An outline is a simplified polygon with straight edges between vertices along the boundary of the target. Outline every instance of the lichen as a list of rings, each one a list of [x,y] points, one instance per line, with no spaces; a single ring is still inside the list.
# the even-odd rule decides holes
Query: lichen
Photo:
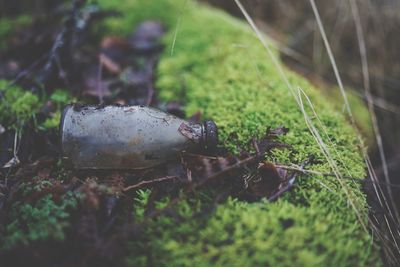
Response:
[[[267,158],[276,162],[290,164],[300,164],[312,154],[317,161],[307,168],[323,172],[333,172],[331,167],[308,128],[302,112],[273,62],[264,48],[248,26],[224,13],[191,1],[120,1],[100,0],[102,6],[119,10],[123,16],[107,20],[102,32],[128,35],[140,21],[154,19],[162,21],[168,29],[164,42],[165,48],[158,67],[157,86],[160,98],[164,100],[181,100],[186,106],[187,115],[201,110],[204,118],[212,118],[217,122],[220,132],[221,144],[234,150],[237,143],[247,146],[251,137],[264,135],[267,126],[285,125],[291,130],[282,140],[292,146],[292,150],[276,151]],[[196,204],[179,204],[192,211],[185,214],[179,222],[162,215],[146,227],[146,237],[131,242],[132,256],[127,259],[127,265],[185,266],[189,265],[258,266],[272,265],[283,266],[326,266],[353,266],[380,265],[379,252],[375,249],[369,231],[361,226],[367,223],[367,206],[365,198],[358,183],[346,181],[340,184],[336,178],[310,175],[298,177],[298,187],[273,204],[267,202],[247,203],[232,199],[219,206],[214,214],[199,221],[195,217],[198,201],[192,199]],[[325,142],[340,172],[349,176],[361,178],[366,175],[355,132],[340,110],[302,77],[284,68],[284,72],[295,90],[302,88],[311,100],[320,119],[325,127],[320,126],[309,106],[305,108]]]

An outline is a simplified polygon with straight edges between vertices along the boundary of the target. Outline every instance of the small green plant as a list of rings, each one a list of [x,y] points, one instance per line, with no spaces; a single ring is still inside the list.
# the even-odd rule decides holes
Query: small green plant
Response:
[[[52,94],[49,99],[51,101],[56,105],[56,111],[50,114],[50,117],[46,118],[46,120],[41,124],[40,124],[38,128],[42,130],[46,130],[58,127],[60,122],[61,117],[61,113],[64,106],[74,100],[68,91],[60,89],[56,89]]]
[[[134,215],[135,219],[139,220],[144,218],[145,210],[147,204],[150,196],[151,190],[138,190],[137,193],[137,197],[135,198],[134,207]]]
[[[190,233],[196,229],[200,229],[201,224],[206,220],[206,216],[195,218],[209,203],[207,202],[208,194],[200,196],[196,200],[186,196],[181,192],[179,196],[180,200],[178,204],[174,207],[175,216],[173,218],[169,216],[159,216],[154,219],[146,218],[144,213],[149,200],[151,190],[139,190],[136,197],[133,209],[135,218],[139,223],[142,222],[146,227],[143,228],[144,233],[140,239],[133,240],[128,242],[128,249],[133,252],[125,260],[125,266],[147,266],[151,265],[160,266],[166,266],[165,262],[172,253],[165,247],[175,240],[182,240],[191,239]],[[161,210],[165,209],[169,205],[171,200],[168,196],[154,203],[155,208]],[[175,266],[172,262],[171,266]]]
[[[71,102],[71,96],[69,92],[65,90],[60,89],[56,89],[52,94],[50,97],[50,100],[54,102],[57,106],[57,109],[59,109],[63,107],[65,105]]]
[[[65,237],[65,229],[69,226],[70,212],[76,208],[81,198],[79,193],[69,191],[59,196],[56,201],[52,194],[48,193],[36,200],[34,196],[46,192],[50,192],[54,185],[55,180],[38,177],[34,177],[29,181],[22,183],[20,187],[21,195],[22,199],[14,203],[11,208],[9,223],[2,232],[2,237],[0,240],[0,248],[9,249],[19,245],[27,245],[33,242],[47,240],[62,241]]]
[[[16,130],[20,130],[24,124],[32,118],[38,112],[41,105],[38,97],[29,91],[25,91],[18,86],[14,85],[9,86],[9,82],[5,80],[0,80],[0,96],[2,99],[0,103],[0,122],[3,126],[7,126],[12,128]]]
[[[7,226],[4,234],[2,248],[9,249],[17,245],[26,245],[32,242],[43,240],[51,240],[60,241],[65,238],[65,230],[69,225],[70,210],[76,208],[78,203],[78,196],[72,192],[69,192],[62,196],[60,203],[56,203],[50,194],[40,199],[35,203],[29,203],[15,202],[12,207],[11,216],[12,220]]]
[[[60,111],[55,111],[57,112],[52,113],[49,118],[46,119],[39,127],[39,129],[43,130],[47,130],[53,128],[57,128],[60,122],[61,115]]]

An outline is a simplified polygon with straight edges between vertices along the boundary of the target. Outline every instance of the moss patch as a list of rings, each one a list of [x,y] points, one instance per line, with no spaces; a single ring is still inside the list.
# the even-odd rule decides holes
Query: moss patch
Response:
[[[40,102],[38,97],[30,92],[24,91],[18,86],[9,86],[9,82],[5,80],[0,80],[0,92],[2,99],[0,106],[0,120],[3,125],[9,126],[17,130],[18,130],[29,120],[37,113],[40,107]]]
[[[164,41],[166,47],[158,68],[157,85],[162,100],[180,100],[186,104],[186,112],[190,114],[200,110],[205,118],[214,118],[220,129],[220,137],[225,146],[235,149],[236,142],[247,145],[251,137],[262,135],[268,126],[284,125],[290,129],[289,134],[282,139],[294,147],[291,151],[277,151],[269,156],[270,160],[282,163],[300,163],[313,154],[319,162],[308,167],[318,171],[331,172],[329,165],[309,131],[299,108],[266,52],[249,28],[243,23],[222,12],[188,1],[120,1],[100,0],[101,5],[120,10],[124,16],[108,20],[105,27],[116,34],[128,35],[139,21],[151,19],[161,20],[168,28],[168,34]],[[189,211],[179,223],[167,217],[158,218],[146,230],[148,234],[145,239],[132,242],[132,257],[126,260],[130,265],[168,265],[172,266],[189,265],[261,266],[269,265],[290,266],[336,265],[349,266],[380,265],[378,253],[373,247],[371,236],[363,228],[348,200],[352,199],[365,224],[367,211],[365,197],[356,183],[345,182],[345,188],[351,192],[347,196],[344,189],[335,179],[317,176],[304,176],[299,179],[299,187],[275,203],[244,203],[233,199],[220,206],[211,217],[198,222],[193,218],[198,203],[189,205]],[[294,88],[301,87],[312,100],[319,117],[326,128],[318,127],[340,171],[344,174],[360,178],[365,176],[365,166],[358,150],[355,134],[343,114],[304,79],[289,71],[284,70]]]
[[[55,111],[51,113],[49,118],[37,125],[39,129],[46,130],[58,127],[61,115],[61,111],[66,104],[76,101],[76,99],[71,97],[68,91],[59,89],[55,90],[49,97],[46,96],[41,99],[36,95],[29,91],[25,91],[20,87],[16,85],[10,85],[12,81],[0,80],[0,96],[2,100],[0,103],[0,121],[2,125],[15,130],[20,130],[29,121],[33,119],[36,124],[35,116],[46,101],[47,100],[51,100],[55,105]]]
[[[222,143],[233,150],[236,142],[247,145],[251,137],[263,135],[267,126],[285,125],[291,130],[283,140],[294,147],[291,151],[277,151],[268,159],[283,163],[299,163],[314,154],[318,162],[308,168],[326,172],[332,171],[305,123],[303,115],[265,50],[251,31],[245,24],[221,12],[190,1],[127,1],[115,3],[108,0],[102,0],[104,6],[120,9],[124,17],[108,20],[106,29],[122,35],[130,33],[136,24],[145,19],[159,19],[168,26],[168,34],[164,41],[166,47],[159,65],[157,87],[163,100],[180,100],[185,103],[188,115],[199,110],[205,117],[214,119],[219,126]],[[196,221],[195,214],[200,205],[195,199],[178,223],[165,216],[157,219],[147,229],[147,237],[132,243],[135,252],[141,246],[143,254],[134,253],[127,261],[128,265],[158,265],[185,266],[189,265],[260,266],[270,265],[289,266],[353,266],[380,265],[378,254],[373,248],[371,236],[363,229],[347,199],[351,198],[361,215],[361,221],[366,223],[366,204],[364,195],[356,183],[345,183],[344,187],[351,192],[347,196],[342,186],[333,178],[309,176],[300,178],[298,188],[275,203],[245,203],[232,199],[218,207],[215,213],[209,218]],[[326,135],[322,134],[324,140],[332,151],[332,155],[341,172],[356,177],[365,177],[365,170],[353,130],[340,112],[304,79],[289,71],[284,70],[294,88],[301,87],[311,99],[320,118],[325,126]],[[178,209],[189,205],[183,202]]]
[[[46,130],[59,127],[59,125],[61,117],[61,111],[66,104],[77,101],[75,99],[71,97],[68,91],[57,89],[51,95],[49,100],[51,100],[56,106],[56,111],[49,115],[51,116],[45,120],[40,126],[39,124],[39,129],[44,130]]]
[[[65,237],[65,230],[69,225],[70,211],[76,208],[79,202],[78,195],[72,192],[68,192],[55,202],[51,194],[46,194],[41,198],[36,201],[25,203],[21,201],[15,202],[12,206],[8,225],[2,231],[0,246],[3,249],[8,249],[20,245],[27,245],[32,242],[43,241],[62,241]],[[23,194],[26,199],[35,194],[39,194],[43,191],[51,187],[52,183],[48,180],[42,180],[34,184],[35,178],[32,182],[26,182],[23,186]]]

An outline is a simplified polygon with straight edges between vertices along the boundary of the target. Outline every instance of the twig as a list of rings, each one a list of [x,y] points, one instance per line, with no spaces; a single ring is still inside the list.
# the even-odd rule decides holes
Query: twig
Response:
[[[276,200],[283,194],[291,189],[294,185],[297,174],[298,173],[294,173],[287,179],[287,183],[281,188],[271,196],[267,199],[271,202],[275,201]],[[311,158],[310,158],[303,162],[299,168],[299,172],[300,171],[304,170],[304,166],[310,162]]]
[[[318,175],[326,177],[335,177],[336,175],[332,173],[325,173],[313,170],[301,169],[300,167],[296,166],[290,166],[278,164],[276,164],[275,167],[298,172],[304,174],[311,174]],[[380,184],[398,188],[400,188],[400,185],[395,184],[391,183],[382,182],[378,182],[370,180],[367,180],[368,182],[376,184]],[[366,181],[362,178],[353,177],[349,176],[343,176],[340,178],[357,182],[364,182]]]
[[[134,189],[137,189],[141,187],[149,184],[156,183],[164,181],[169,180],[179,179],[179,177],[175,176],[166,176],[164,177],[156,178],[156,179],[140,181],[139,183],[129,186],[124,188],[123,191],[124,192]]]
[[[251,156],[232,165],[223,170],[212,175],[208,177],[197,183],[190,183],[188,187],[186,188],[185,192],[192,191],[199,187],[203,186],[205,184],[209,181],[217,178],[230,171],[234,170],[243,166],[244,165],[252,162],[259,159],[257,155],[255,156]],[[149,214],[148,215],[145,220],[151,219],[161,214],[175,205],[183,198],[179,196],[172,199],[165,208],[158,209]],[[169,176],[147,181],[143,181],[135,185],[130,186],[124,189],[124,192],[129,190],[134,189],[149,183],[157,182],[170,179],[178,178],[173,176],[169,178]]]
[[[244,165],[255,161],[259,159],[259,156],[257,155],[253,156],[251,156],[235,163],[236,164],[231,165],[224,169],[202,180],[198,183],[193,186],[192,189],[199,187],[203,185],[209,181],[220,177],[221,176],[233,170],[241,168]]]

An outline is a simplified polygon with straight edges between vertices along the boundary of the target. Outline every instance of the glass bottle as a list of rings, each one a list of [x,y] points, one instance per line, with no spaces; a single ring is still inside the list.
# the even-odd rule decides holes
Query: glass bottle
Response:
[[[60,124],[60,130],[63,158],[70,162],[75,169],[139,169],[152,167],[178,157],[182,151],[197,151],[210,152],[216,149],[218,137],[216,124],[212,121],[206,121],[202,124],[191,123],[159,110],[153,108],[141,106],[84,106],[76,104],[65,107]]]

